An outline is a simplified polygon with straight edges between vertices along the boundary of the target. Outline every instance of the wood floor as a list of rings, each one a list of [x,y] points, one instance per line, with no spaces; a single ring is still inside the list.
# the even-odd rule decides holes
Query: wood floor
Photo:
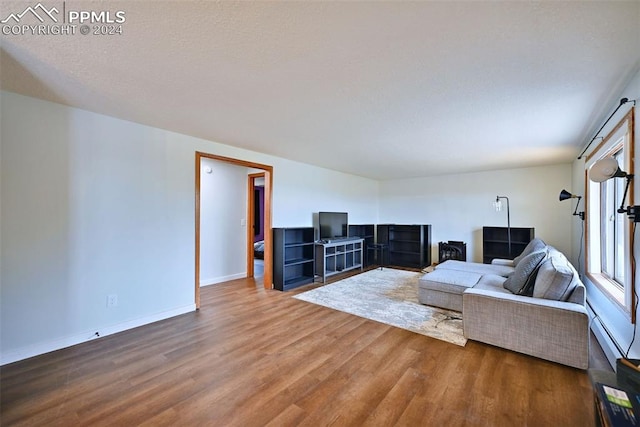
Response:
[[[1,425],[92,426],[328,426],[593,426],[592,393],[586,372],[471,341],[461,347],[291,298],[292,292],[265,291],[250,278],[202,288],[202,310],[6,366],[0,368]]]

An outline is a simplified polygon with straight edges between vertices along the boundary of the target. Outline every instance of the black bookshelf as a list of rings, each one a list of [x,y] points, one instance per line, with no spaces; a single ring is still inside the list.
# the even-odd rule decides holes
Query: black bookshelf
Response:
[[[385,254],[384,265],[413,268],[421,269],[431,265],[431,225],[410,225],[388,224],[382,224],[377,226],[377,242],[387,245],[388,249]]]
[[[369,254],[368,247],[375,243],[375,225],[371,224],[350,224],[348,227],[348,232],[350,237],[359,237],[364,239],[363,247],[364,253],[364,260],[363,264],[365,268],[374,264],[374,260],[372,254]]]
[[[509,229],[506,227],[489,227],[485,226],[483,229],[483,262],[489,265],[494,258],[505,259],[512,259],[519,255],[530,241],[535,238],[535,228],[511,227],[511,253],[509,253]]]
[[[273,280],[274,288],[281,291],[285,291],[299,287],[313,282],[315,273],[314,240],[315,232],[313,227],[306,227],[302,228],[273,228]]]

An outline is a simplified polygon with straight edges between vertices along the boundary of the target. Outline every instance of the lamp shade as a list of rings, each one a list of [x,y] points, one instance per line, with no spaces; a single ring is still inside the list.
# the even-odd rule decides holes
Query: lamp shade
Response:
[[[617,161],[611,157],[607,157],[598,161],[592,165],[589,171],[589,177],[592,181],[597,182],[603,182],[611,178],[616,177],[626,177],[627,173],[621,170],[619,166]]]
[[[560,192],[559,197],[559,201],[563,201],[572,198],[576,198],[580,199],[581,197],[582,196],[575,195],[568,192],[568,191],[564,189]]]

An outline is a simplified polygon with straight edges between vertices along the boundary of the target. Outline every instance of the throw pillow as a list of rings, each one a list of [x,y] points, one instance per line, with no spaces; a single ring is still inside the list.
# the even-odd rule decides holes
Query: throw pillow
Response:
[[[521,262],[523,258],[532,253],[546,248],[544,241],[538,238],[533,238],[527,245],[520,255],[516,256],[513,261],[514,268]]]
[[[547,254],[546,250],[540,250],[531,253],[522,258],[516,267],[512,275],[509,276],[503,284],[504,288],[517,295],[523,295],[527,289],[527,285],[532,286],[529,280]],[[534,278],[532,282],[536,282]]]
[[[528,276],[522,288],[519,293],[519,295],[528,296],[533,296],[535,284],[537,280],[538,272],[541,266],[547,258],[546,255],[538,264],[535,268],[533,272]]]

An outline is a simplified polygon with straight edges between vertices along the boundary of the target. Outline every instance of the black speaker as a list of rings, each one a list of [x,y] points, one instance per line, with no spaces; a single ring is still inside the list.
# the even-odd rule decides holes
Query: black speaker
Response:
[[[628,391],[633,393],[640,394],[640,360],[634,359],[626,359],[617,359],[616,364],[616,377],[618,385]]]

